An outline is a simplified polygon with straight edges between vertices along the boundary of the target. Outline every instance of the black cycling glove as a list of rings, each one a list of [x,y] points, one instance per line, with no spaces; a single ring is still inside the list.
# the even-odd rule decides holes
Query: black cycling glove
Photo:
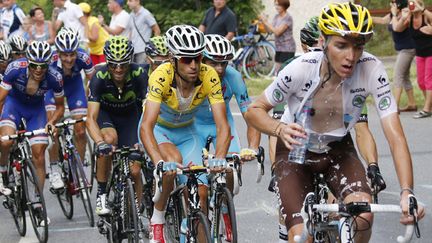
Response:
[[[368,177],[371,181],[372,187],[376,187],[378,193],[386,188],[386,184],[381,174],[377,163],[372,163],[368,165],[367,171],[367,175]]]
[[[110,152],[112,152],[112,146],[109,144],[105,142],[102,142],[98,144],[96,148],[96,152],[99,156],[108,155],[109,155]]]

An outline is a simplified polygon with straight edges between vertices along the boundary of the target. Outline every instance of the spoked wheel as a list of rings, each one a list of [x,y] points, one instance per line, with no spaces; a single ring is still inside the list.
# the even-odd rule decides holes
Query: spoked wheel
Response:
[[[74,210],[72,192],[75,190],[73,184],[70,180],[71,176],[70,177],[70,172],[68,166],[67,161],[64,161],[61,167],[62,169],[62,179],[65,184],[65,187],[61,189],[56,190],[52,190],[56,195],[61,208],[63,213],[67,219],[72,219]]]
[[[199,237],[201,237],[204,239],[204,242],[210,243],[212,242],[211,237],[210,228],[209,224],[208,219],[205,214],[201,211],[196,211],[191,218],[188,218],[188,220],[192,220],[192,222],[188,222],[188,226],[189,228],[188,233],[186,237],[186,242],[203,242],[203,241],[199,241]]]
[[[155,185],[154,184],[154,180],[152,179],[147,179],[146,176],[147,176],[145,170],[142,174],[142,179],[144,183],[143,187],[142,204],[141,206],[143,210],[142,209],[141,218],[141,224],[143,233],[145,238],[149,238],[150,220],[151,219],[153,212],[154,204],[152,200],[154,192]],[[151,176],[152,178],[152,175],[148,175]]]
[[[26,233],[26,228],[25,209],[26,205],[25,194],[22,187],[22,177],[15,174],[14,175],[13,166],[9,166],[8,174],[8,178],[10,178],[9,175],[13,174],[16,181],[8,183],[13,183],[12,191],[11,195],[7,196],[4,203],[6,208],[8,208],[14,220],[18,233],[23,237]]]
[[[35,168],[31,161],[26,161],[26,165],[24,167],[24,173],[23,188],[25,189],[25,193],[27,201],[27,205],[31,221],[37,238],[38,238],[39,242],[44,243],[48,241],[48,221],[45,201],[44,200],[43,193],[39,186],[39,180],[37,176]]]
[[[183,217],[182,212],[182,208],[181,201],[179,197],[174,196],[169,198],[167,210],[165,216],[166,224],[164,230],[164,234],[167,239],[167,243],[168,242],[178,243],[180,240],[179,236],[180,234],[180,227],[181,221]]]
[[[107,226],[107,235],[106,233],[107,241],[109,243],[121,243],[121,241],[122,241],[118,231],[119,230],[118,223],[118,222],[115,217],[111,216],[109,216],[109,222],[110,224],[108,228]]]
[[[124,200],[125,200],[124,206],[125,218],[125,228],[124,230],[127,235],[128,243],[138,243],[142,237],[141,233],[142,231],[139,223],[138,217],[138,213],[137,202],[132,182],[130,178],[126,178],[126,188]]]
[[[74,151],[74,160],[76,171],[75,169],[76,175],[76,177],[79,183],[79,195],[83,204],[84,209],[86,213],[87,217],[89,221],[90,227],[94,227],[94,216],[91,203],[90,193],[89,191],[91,187],[88,184],[81,160],[77,151]]]
[[[216,202],[215,212],[216,222],[216,228],[212,230],[217,237],[219,243],[228,242],[237,243],[237,230],[235,209],[231,192],[224,186],[222,193],[219,195],[218,202]]]
[[[93,188],[93,184],[95,176],[96,176],[95,172],[96,162],[97,157],[96,156],[94,153],[95,146],[90,137],[87,134],[87,142],[84,160],[83,163],[83,164],[85,167],[89,167],[90,169],[87,174],[87,178],[89,179],[89,186],[90,184],[89,191],[91,195],[91,193]]]
[[[274,73],[275,67],[275,63],[274,59],[275,55],[275,48],[270,43],[266,42],[258,42],[254,47],[249,49],[245,55],[243,62],[243,71],[247,78],[251,79],[255,78],[270,77]]]

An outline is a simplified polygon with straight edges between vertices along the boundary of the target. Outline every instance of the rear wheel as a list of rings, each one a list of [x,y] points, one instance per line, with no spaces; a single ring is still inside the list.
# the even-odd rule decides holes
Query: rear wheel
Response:
[[[46,206],[43,195],[43,192],[39,186],[39,180],[37,176],[35,168],[31,161],[25,161],[26,165],[24,167],[24,177],[23,184],[27,201],[28,209],[30,218],[37,238],[38,238],[39,242],[44,243],[48,241],[48,224]]]
[[[92,208],[90,195],[89,190],[89,186],[87,182],[86,176],[84,171],[82,162],[79,155],[77,151],[75,149],[74,154],[74,159],[76,171],[76,177],[78,181],[79,185],[79,193],[87,218],[88,218],[90,227],[94,227],[94,216]]]

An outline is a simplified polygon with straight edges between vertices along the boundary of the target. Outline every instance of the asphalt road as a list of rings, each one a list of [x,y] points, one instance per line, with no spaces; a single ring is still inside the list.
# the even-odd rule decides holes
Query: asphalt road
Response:
[[[240,194],[235,197],[239,235],[239,242],[251,242],[255,243],[268,242],[277,242],[277,210],[278,204],[275,195],[267,191],[270,169],[268,159],[266,159],[266,173],[260,184],[256,184],[256,162],[246,164],[243,168],[243,186],[240,190]],[[430,127],[432,118],[426,118],[418,120],[412,119],[413,113],[402,113],[401,118],[413,158],[415,177],[415,189],[418,200],[425,205],[426,209],[429,210],[432,200],[432,169],[430,156],[432,155],[431,145],[432,131]],[[80,201],[74,200],[76,206],[73,219],[69,220],[64,217],[55,196],[50,194],[46,185],[45,196],[48,207],[48,214],[51,221],[49,229],[49,241],[66,243],[87,242],[105,242],[103,236],[99,234],[97,228],[90,228],[85,215]],[[370,127],[375,137],[378,146],[380,167],[389,188],[380,194],[381,203],[399,204],[399,187],[388,145],[382,132],[374,109],[370,107]],[[398,221],[399,215],[380,214],[375,217],[371,242],[396,242],[396,237],[404,232]],[[9,212],[0,205],[0,243],[18,242],[22,243],[37,242],[29,223],[26,237],[19,237]],[[412,242],[431,242],[432,236],[431,228],[432,222],[432,217],[430,213],[421,221],[421,227],[422,239],[416,239]],[[232,110],[235,114],[236,125],[240,135],[242,144],[247,145],[245,124],[238,112],[236,105],[232,105]],[[263,147],[267,149],[267,137],[263,137],[261,143]],[[95,198],[94,192],[91,197]]]

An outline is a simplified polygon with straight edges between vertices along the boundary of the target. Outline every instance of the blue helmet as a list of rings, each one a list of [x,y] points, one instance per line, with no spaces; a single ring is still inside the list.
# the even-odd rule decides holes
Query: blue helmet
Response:
[[[79,43],[78,32],[75,31],[71,29],[67,29],[63,28],[57,35],[55,39],[55,45],[58,51],[63,52],[72,52],[76,51],[79,46]]]
[[[26,56],[27,58],[30,62],[43,63],[49,63],[51,60],[52,54],[52,50],[48,42],[44,41],[33,41],[27,48],[26,52]]]

